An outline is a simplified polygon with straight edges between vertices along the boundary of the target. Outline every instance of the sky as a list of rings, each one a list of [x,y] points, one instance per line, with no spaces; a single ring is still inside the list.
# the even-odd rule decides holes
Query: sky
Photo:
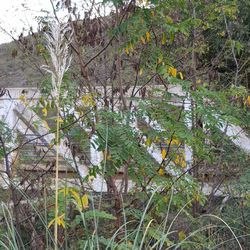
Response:
[[[44,16],[49,15],[41,10],[46,10],[52,13],[52,9],[51,5],[50,0],[0,0],[1,4],[0,13],[0,44],[3,43],[9,42],[13,40],[10,35],[6,34],[5,30],[6,31],[12,34],[15,38],[24,30],[24,35],[31,25],[35,31],[37,29],[37,25],[36,16]]]
[[[36,31],[38,26],[37,21],[37,17],[42,16],[52,16],[53,11],[50,0],[0,0],[1,5],[0,6],[0,44],[9,42],[13,40],[9,34],[6,34],[6,31],[16,38],[20,35],[21,31],[26,36],[30,26],[32,26],[34,31]],[[87,5],[88,0],[72,0],[72,4],[78,3],[78,6]],[[59,18],[65,16],[66,16],[66,11],[58,13]]]

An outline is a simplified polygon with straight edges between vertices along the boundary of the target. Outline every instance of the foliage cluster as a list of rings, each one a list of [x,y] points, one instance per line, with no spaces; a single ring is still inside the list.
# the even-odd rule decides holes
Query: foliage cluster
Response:
[[[3,217],[0,229],[4,232],[0,238],[0,245],[5,249],[116,249],[221,249],[222,245],[225,249],[249,248],[249,183],[245,175],[249,156],[231,142],[237,138],[226,133],[232,124],[248,130],[250,121],[249,68],[248,15],[245,11],[248,1],[225,0],[207,1],[163,1],[159,0],[145,1],[128,1],[114,0],[101,3],[110,5],[112,10],[108,17],[100,15],[99,5],[95,2],[96,12],[91,7],[82,20],[77,13],[81,14],[80,6],[73,7],[70,1],[59,1],[54,7],[55,20],[59,21],[56,12],[62,9],[71,15],[62,34],[69,44],[72,55],[72,65],[62,78],[55,95],[55,77],[59,70],[53,60],[58,60],[58,54],[53,55],[38,35],[33,41],[39,55],[45,62],[47,70],[51,68],[50,55],[54,66],[51,80],[47,77],[40,85],[41,96],[36,104],[29,106],[24,94],[20,99],[21,103],[40,117],[39,121],[31,120],[29,126],[37,128],[43,126],[49,134],[57,134],[45,148],[45,152],[31,167],[39,173],[33,175],[21,170],[21,165],[13,154],[17,155],[27,142],[17,145],[18,141],[10,145],[3,131],[7,129],[5,123],[0,122],[0,156],[6,166],[2,173],[7,175],[8,189],[11,194],[2,210]],[[56,158],[56,166],[68,166],[55,193],[51,184],[54,180],[54,161],[48,162],[49,168],[39,172],[39,165],[49,151],[58,150],[61,141],[73,157],[69,159]],[[101,178],[103,182],[100,187],[108,187],[105,191],[95,192],[92,185]],[[222,186],[230,202],[217,198],[217,190]],[[90,148],[101,156],[100,162],[92,162]],[[49,20],[44,19],[43,33],[50,34]],[[17,44],[30,54],[29,48],[25,48],[22,40]],[[58,230],[54,239],[52,228],[55,224]],[[210,188],[209,193],[203,192],[207,183]],[[83,174],[82,170],[87,164],[88,172]],[[64,49],[64,44],[59,44],[59,51]],[[187,151],[192,156],[188,160]]]

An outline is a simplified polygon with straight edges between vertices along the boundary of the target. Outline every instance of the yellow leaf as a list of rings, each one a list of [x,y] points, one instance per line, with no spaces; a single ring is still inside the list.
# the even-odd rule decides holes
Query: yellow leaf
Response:
[[[177,165],[179,165],[180,160],[179,155],[176,155],[175,160],[174,158],[174,163]]]
[[[63,119],[60,117],[58,118],[56,118],[55,121],[56,123],[58,120],[59,123],[63,123]]]
[[[82,204],[83,208],[88,208],[89,204],[88,206],[88,198],[87,194],[86,194],[82,196]]]
[[[107,160],[111,160],[112,158],[110,154],[107,155]]]
[[[162,153],[162,159],[164,160],[166,157],[166,153],[167,155],[166,149],[162,149],[161,155]]]
[[[50,221],[48,225],[48,229],[49,228],[54,224],[55,220],[56,219],[54,219]]]
[[[199,79],[195,81],[197,82],[195,83],[200,84],[201,82],[201,80]]]
[[[63,188],[61,189],[60,189],[58,193],[63,193],[63,196],[65,196],[69,193],[69,189],[67,188]]]
[[[175,244],[174,243],[174,242],[168,239],[167,238],[165,242],[167,247],[169,247]]]
[[[23,94],[19,96],[19,99],[26,107],[27,103],[27,99],[25,95]]]
[[[140,76],[143,74],[143,69],[141,68],[138,73]]]
[[[63,227],[64,228],[65,228],[65,224],[64,219],[65,214],[63,214],[57,218],[57,223],[58,225]],[[55,223],[55,220],[54,221]]]
[[[160,176],[164,176],[165,174],[165,172],[163,168],[160,168],[158,171],[158,172]]]
[[[109,155],[108,157],[108,151],[105,149],[103,152],[104,159],[108,159]]]
[[[145,166],[142,166],[141,168],[141,172],[144,177],[145,175]]]
[[[173,77],[176,77],[177,74],[177,70],[174,68],[173,67],[172,73]]]
[[[57,217],[57,222],[55,218],[50,221],[48,225],[48,229],[49,228],[56,222],[58,225],[63,227],[64,229],[65,227],[65,222],[64,221],[65,213],[63,213],[63,214]]]
[[[174,158],[174,163],[177,165],[182,167],[183,168],[187,167],[186,166],[185,158],[184,155],[176,155],[175,160]]]
[[[50,128],[47,122],[48,121],[43,120],[43,124],[46,129],[49,130]]]
[[[47,114],[47,109],[44,107],[42,110],[43,116],[45,116],[46,118]]]
[[[163,60],[163,57],[164,56],[160,55],[157,62],[159,64],[161,64]]]
[[[221,32],[217,34],[223,37],[225,36],[225,31],[221,31],[223,32]]]
[[[147,138],[145,144],[147,147],[150,147],[152,143],[150,138]]]
[[[176,77],[177,73],[177,69],[173,67],[169,67],[169,74],[174,77]]]
[[[170,140],[171,139],[167,139],[166,141],[165,139],[165,143],[167,143],[169,145],[171,141],[171,146],[174,145],[178,145],[178,147],[181,143],[178,139],[174,139]]]
[[[26,100],[26,96],[22,94],[21,96],[20,94],[19,100],[23,102],[27,101]]]
[[[154,141],[155,143],[159,143],[161,141],[159,137],[157,136],[156,136]]]
[[[167,23],[172,24],[173,23],[173,19],[171,17],[167,16],[166,19]]]
[[[61,225],[64,229],[65,227],[65,225],[64,218],[61,218],[59,217],[58,225],[60,226]]]
[[[150,32],[146,32],[146,41],[149,42],[151,37]]]
[[[182,159],[180,164],[183,169],[186,167],[186,161],[183,159]]]
[[[168,196],[164,196],[163,199],[163,200],[166,204],[169,200],[169,197]]]
[[[198,194],[195,194],[194,199],[195,200],[198,202],[202,201],[201,200],[201,198],[200,194],[196,193]]]
[[[93,181],[95,177],[92,175],[91,174],[88,178],[88,181],[91,182]]]
[[[141,39],[140,37],[142,44],[146,44],[145,38],[142,36],[141,35]]]
[[[178,234],[179,240],[182,241],[186,238],[186,235],[184,231],[179,231]]]
[[[125,49],[125,52],[128,56],[129,52],[129,48],[127,46]]]
[[[179,72],[180,79],[183,80],[183,76],[182,72]]]
[[[162,35],[162,42],[161,40],[162,45],[165,45],[167,40],[167,39],[165,31]]]
[[[250,96],[248,96],[246,101],[248,106],[250,106]]]
[[[82,206],[81,199],[79,195],[75,190],[71,189],[70,191],[79,209],[82,210]]]
[[[85,106],[89,106],[93,107],[95,104],[95,102],[93,96],[90,94],[86,94],[82,96],[82,102],[84,105]]]
[[[86,209],[84,208],[88,208],[88,198],[87,194],[86,194],[81,197],[80,197],[79,193],[77,193],[74,189],[70,189],[70,191],[76,203],[78,208],[81,210]]]
[[[172,139],[172,144],[176,145],[180,145],[180,141],[177,139]]]

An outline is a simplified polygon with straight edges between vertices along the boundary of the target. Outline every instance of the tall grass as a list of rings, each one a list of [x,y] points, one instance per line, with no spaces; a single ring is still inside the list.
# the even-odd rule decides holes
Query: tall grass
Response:
[[[1,249],[12,250],[18,250],[20,249],[18,245],[17,237],[21,237],[18,235],[17,234],[13,221],[11,213],[6,204],[2,203],[1,206],[1,212],[3,213],[3,217],[5,222],[5,226],[6,230],[4,234],[1,235],[0,242]],[[21,242],[23,241],[18,241]]]
[[[143,211],[139,220],[128,218],[124,204],[123,209],[124,223],[111,236],[106,239],[102,234],[106,228],[96,228],[97,222],[101,217],[92,205],[92,210],[94,215],[90,222],[87,213],[89,211],[84,211],[78,206],[78,212],[82,222],[78,225],[83,227],[84,233],[84,238],[80,246],[76,247],[75,241],[71,237],[69,248],[62,249],[84,249],[91,250],[104,249],[109,250],[122,249],[141,250],[148,249],[152,250],[179,249],[217,249],[230,242],[235,241],[237,245],[237,249],[244,249],[238,239],[249,235],[237,236],[227,222],[215,215],[208,214],[200,216],[196,221],[201,221],[205,218],[211,218],[216,219],[218,223],[209,223],[206,225],[200,225],[195,228],[182,239],[175,238],[179,231],[173,228],[175,223],[180,216],[186,216],[186,208],[190,202],[188,202],[173,215],[173,210],[171,211],[173,192],[169,201],[166,207],[166,212],[165,217],[160,222],[156,222],[157,219],[149,218],[149,208],[158,189],[154,189]],[[22,241],[21,236],[17,234],[12,217],[11,209],[4,204],[1,204],[1,211],[5,222],[0,226],[5,228],[4,233],[0,235],[0,249],[13,250],[28,249]],[[226,229],[231,233],[233,237],[219,242],[216,239],[212,240],[205,236],[205,232],[212,229]],[[47,224],[42,215],[36,208],[31,200],[24,194],[23,194],[39,219],[42,223],[45,230],[49,230]],[[57,245],[53,236],[49,232],[52,244]],[[149,230],[154,230],[156,237],[153,237]],[[47,243],[46,249],[51,249]],[[97,229],[100,234],[95,234]],[[94,230],[91,225],[95,225]],[[22,245],[18,245],[21,241]]]
[[[47,48],[49,52],[51,59],[52,65],[51,67],[43,66],[44,69],[51,74],[52,86],[52,91],[51,93],[55,100],[57,109],[56,122],[56,166],[55,189],[56,194],[55,197],[55,224],[54,228],[55,242],[56,242],[55,246],[55,250],[58,249],[57,243],[58,239],[58,227],[57,223],[58,219],[58,192],[59,184],[58,186],[59,178],[58,174],[59,170],[59,158],[60,136],[60,103],[61,87],[64,75],[68,69],[70,65],[71,61],[71,57],[69,55],[69,43],[72,38],[66,39],[67,32],[69,31],[68,25],[63,25],[55,22],[51,22],[49,27],[49,31],[45,35],[47,42]]]
[[[95,237],[94,232],[91,236],[84,244],[84,249],[89,249],[94,250],[99,248],[109,250],[122,249],[141,250],[148,249],[152,250],[154,249],[158,250],[169,249],[193,249],[205,249],[216,248],[216,246],[221,246],[229,241],[226,239],[218,244],[210,240],[205,236],[205,232],[212,229],[226,229],[233,235],[233,239],[230,239],[230,241],[234,240],[238,246],[238,249],[243,249],[238,239],[244,236],[236,236],[231,227],[223,220],[219,217],[211,214],[203,215],[195,219],[197,222],[202,222],[205,217],[215,218],[220,223],[210,223],[202,226],[201,223],[196,223],[199,224],[198,229],[194,229],[183,239],[177,239],[174,235],[178,234],[178,231],[172,229],[179,216],[186,215],[186,208],[192,201],[187,202],[184,206],[177,211],[175,216],[173,217],[173,212],[170,208],[172,203],[173,191],[171,197],[167,206],[166,215],[161,223],[157,223],[158,227],[154,223],[154,219],[146,219],[148,211],[154,196],[157,192],[156,188],[152,193],[139,221],[126,219],[126,213],[125,209],[123,210],[124,222],[119,229],[116,230],[110,238],[106,239],[103,236]],[[85,230],[90,231],[87,229],[88,225],[83,212],[79,210]],[[150,229],[154,229],[157,234],[157,239],[152,237],[149,233]],[[93,224],[96,224],[97,214],[93,219]],[[220,225],[222,221],[224,225]],[[171,216],[173,219],[169,219]],[[171,239],[175,239],[175,242]]]

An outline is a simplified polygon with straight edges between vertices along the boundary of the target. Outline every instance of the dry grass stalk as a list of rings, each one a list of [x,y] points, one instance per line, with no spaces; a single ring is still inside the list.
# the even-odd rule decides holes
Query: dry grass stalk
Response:
[[[60,132],[59,134],[60,126],[60,98],[61,86],[63,81],[63,77],[65,73],[69,68],[71,61],[71,57],[69,51],[69,46],[71,39],[71,35],[69,27],[65,24],[60,24],[55,22],[51,22],[49,26],[49,31],[45,34],[47,45],[47,49],[50,55],[52,64],[51,66],[42,66],[42,68],[51,74],[52,86],[52,90],[51,95],[56,101],[57,111],[56,134],[56,167],[55,190],[56,194],[55,195],[55,225],[54,229],[55,245],[55,249],[58,249],[58,227],[57,223],[58,219],[58,182],[59,162],[59,158]],[[67,38],[67,33],[70,33],[69,38]]]

